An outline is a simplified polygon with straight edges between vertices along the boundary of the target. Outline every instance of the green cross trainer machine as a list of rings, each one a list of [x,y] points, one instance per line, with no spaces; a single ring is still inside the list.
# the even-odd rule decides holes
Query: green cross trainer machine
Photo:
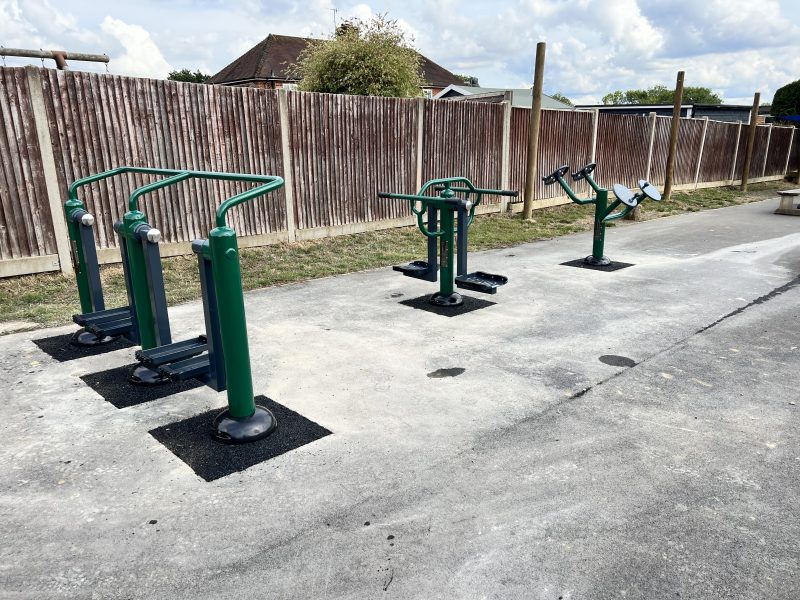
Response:
[[[408,200],[412,213],[416,216],[418,228],[427,239],[428,261],[417,260],[405,265],[399,265],[392,268],[406,276],[436,282],[441,271],[440,288],[430,299],[431,303],[438,306],[453,307],[463,304],[462,296],[454,291],[454,287],[495,295],[498,287],[508,282],[507,277],[479,271],[469,273],[467,267],[468,229],[474,219],[475,210],[485,195],[517,196],[518,192],[512,191],[476,188],[466,177],[455,177],[431,180],[425,183],[416,195],[379,192],[377,197],[384,198]],[[430,189],[440,192],[438,196],[425,196]],[[427,213],[427,225],[422,219]],[[456,197],[456,193],[464,194],[462,198]],[[454,247],[456,260],[454,270]]]
[[[226,213],[233,207],[279,188],[285,184],[281,177],[240,175],[231,174],[231,179],[257,182],[261,185],[227,199],[217,208],[215,220],[216,227],[210,231],[207,239],[193,241],[192,248],[198,259],[206,333],[188,340],[137,351],[136,356],[145,366],[176,382],[196,378],[217,391],[227,391],[228,408],[216,417],[211,435],[219,442],[234,444],[256,441],[269,435],[278,426],[275,417],[268,409],[256,405],[254,399],[238,246],[236,232],[226,224]]]
[[[73,315],[73,321],[83,327],[72,336],[71,343],[78,346],[98,346],[115,341],[121,336],[136,344],[160,345],[171,342],[159,249],[161,232],[147,224],[143,214],[137,211],[134,219],[130,214],[113,225],[120,239],[119,244],[128,295],[128,305],[106,310],[93,228],[95,219],[78,197],[78,189],[105,179],[131,173],[170,177],[182,172],[177,170],[130,167],[121,167],[77,180],[69,186],[68,200],[64,204],[69,235],[73,248],[74,266],[82,313]],[[134,274],[141,274],[150,284],[139,293],[135,293],[131,284]]]
[[[564,165],[542,179],[547,186],[558,182],[573,202],[580,205],[595,204],[594,230],[592,254],[583,259],[586,264],[594,266],[605,266],[610,264],[611,260],[604,255],[604,247],[606,223],[625,217],[632,210],[647,198],[656,201],[661,201],[661,196],[657,189],[652,184],[645,180],[639,180],[640,193],[634,193],[628,188],[620,184],[614,184],[613,191],[617,199],[608,206],[608,190],[599,186],[591,175],[596,167],[596,163],[589,163],[571,175],[572,181],[579,181],[585,179],[595,193],[594,197],[582,199],[578,197],[563,177],[570,171],[569,165]],[[623,209],[615,213],[613,212],[621,205],[626,205]]]

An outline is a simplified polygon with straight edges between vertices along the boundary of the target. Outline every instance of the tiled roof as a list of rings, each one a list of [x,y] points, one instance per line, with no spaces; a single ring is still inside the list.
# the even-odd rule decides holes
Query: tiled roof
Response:
[[[300,54],[312,39],[271,34],[269,36],[213,76],[209,82],[217,84],[234,83],[258,80],[295,80],[290,71],[291,67],[296,63]],[[445,87],[449,85],[464,83],[461,79],[449,71],[420,54],[423,79],[430,87]]]

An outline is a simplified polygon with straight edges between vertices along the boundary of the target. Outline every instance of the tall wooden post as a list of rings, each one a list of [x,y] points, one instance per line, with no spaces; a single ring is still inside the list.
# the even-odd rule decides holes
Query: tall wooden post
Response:
[[[545,51],[546,45],[543,41],[537,44],[533,89],[532,94],[532,107],[530,119],[528,142],[525,189],[523,211],[523,218],[530,219],[532,215],[532,207],[535,185],[537,176],[539,139],[541,119],[541,107]]]
[[[680,123],[682,101],[684,82],[684,71],[679,71],[677,76],[675,94],[674,98],[673,113],[665,176],[664,192],[663,196],[665,200],[669,200],[671,195],[675,159],[677,151],[677,146]]]
[[[750,117],[750,123],[748,129],[748,134],[742,174],[741,187],[741,191],[747,191],[747,188],[756,132],[758,112],[760,101],[760,92],[755,92]]]

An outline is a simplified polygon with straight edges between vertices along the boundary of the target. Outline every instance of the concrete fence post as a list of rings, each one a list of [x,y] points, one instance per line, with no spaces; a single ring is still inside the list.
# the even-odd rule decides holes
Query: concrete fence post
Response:
[[[510,135],[512,108],[510,99],[503,101],[502,149],[501,147],[501,177],[500,188],[507,191],[510,187]],[[509,200],[507,196],[501,196],[501,202],[500,209],[502,213],[507,212]]]
[[[733,184],[735,176],[735,170],[738,157],[738,154],[741,137],[742,126],[743,124],[740,119],[738,122],[737,134],[734,152],[730,175],[729,179],[729,183]]]
[[[793,143],[794,136],[796,128],[792,127],[791,132],[787,153],[783,170],[784,177],[788,172],[788,165],[790,160]]]
[[[287,241],[294,242],[297,238],[297,232],[296,219],[293,196],[293,167],[291,157],[291,147],[289,125],[289,117],[287,91],[279,88],[278,93],[279,116],[280,126],[284,184],[285,205],[287,228]]]
[[[646,165],[645,179],[649,182],[651,173],[654,147],[654,142],[657,119],[657,112],[649,112],[650,130],[648,148],[647,167]]]
[[[700,144],[696,165],[694,179],[694,184],[695,190],[698,185],[699,175],[704,149],[709,119],[706,115],[704,118],[703,116],[704,121]]]
[[[770,123],[768,131],[767,140],[764,154],[764,158],[762,164],[761,175],[762,179],[766,174],[766,167],[770,150],[771,137],[774,124]]]
[[[598,137],[598,133],[599,119],[600,113],[598,108],[592,109],[593,117],[592,124],[591,155],[590,162],[596,162],[597,141]]]
[[[418,98],[417,102],[418,114],[417,130],[416,153],[416,188],[415,192],[422,187],[423,169],[424,137],[424,122],[425,102],[425,98]]]
[[[66,192],[59,189],[55,160],[43,92],[42,69],[31,66],[25,68],[35,126],[41,159],[47,197],[61,273],[65,275],[71,275],[74,271],[63,203]]]

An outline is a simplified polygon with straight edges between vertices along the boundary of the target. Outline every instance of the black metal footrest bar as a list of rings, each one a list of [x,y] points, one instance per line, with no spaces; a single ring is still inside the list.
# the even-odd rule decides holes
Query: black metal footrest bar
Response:
[[[114,320],[110,320],[87,324],[86,329],[99,337],[121,335],[132,331],[133,327],[132,317],[128,316]]]
[[[203,353],[207,351],[207,339],[204,334],[195,338],[158,347],[147,350],[138,350],[135,354],[137,359],[147,366],[153,368],[159,367],[170,363],[176,363],[183,360]]]
[[[162,365],[159,369],[159,372],[168,377],[173,381],[182,381],[201,376],[210,372],[211,368],[210,361],[210,357],[206,354]]]
[[[479,271],[463,275],[459,275],[454,279],[457,287],[474,291],[491,294],[495,294],[498,287],[508,283],[508,278],[504,276],[482,272]]]
[[[393,267],[393,270],[403,273],[406,276],[432,281],[436,280],[436,271],[430,266],[428,262],[419,260],[403,265],[398,265]]]
[[[115,321],[125,317],[130,318],[130,309],[129,305],[124,307],[121,307],[88,313],[72,315],[73,320],[76,324],[84,326],[107,321]]]

